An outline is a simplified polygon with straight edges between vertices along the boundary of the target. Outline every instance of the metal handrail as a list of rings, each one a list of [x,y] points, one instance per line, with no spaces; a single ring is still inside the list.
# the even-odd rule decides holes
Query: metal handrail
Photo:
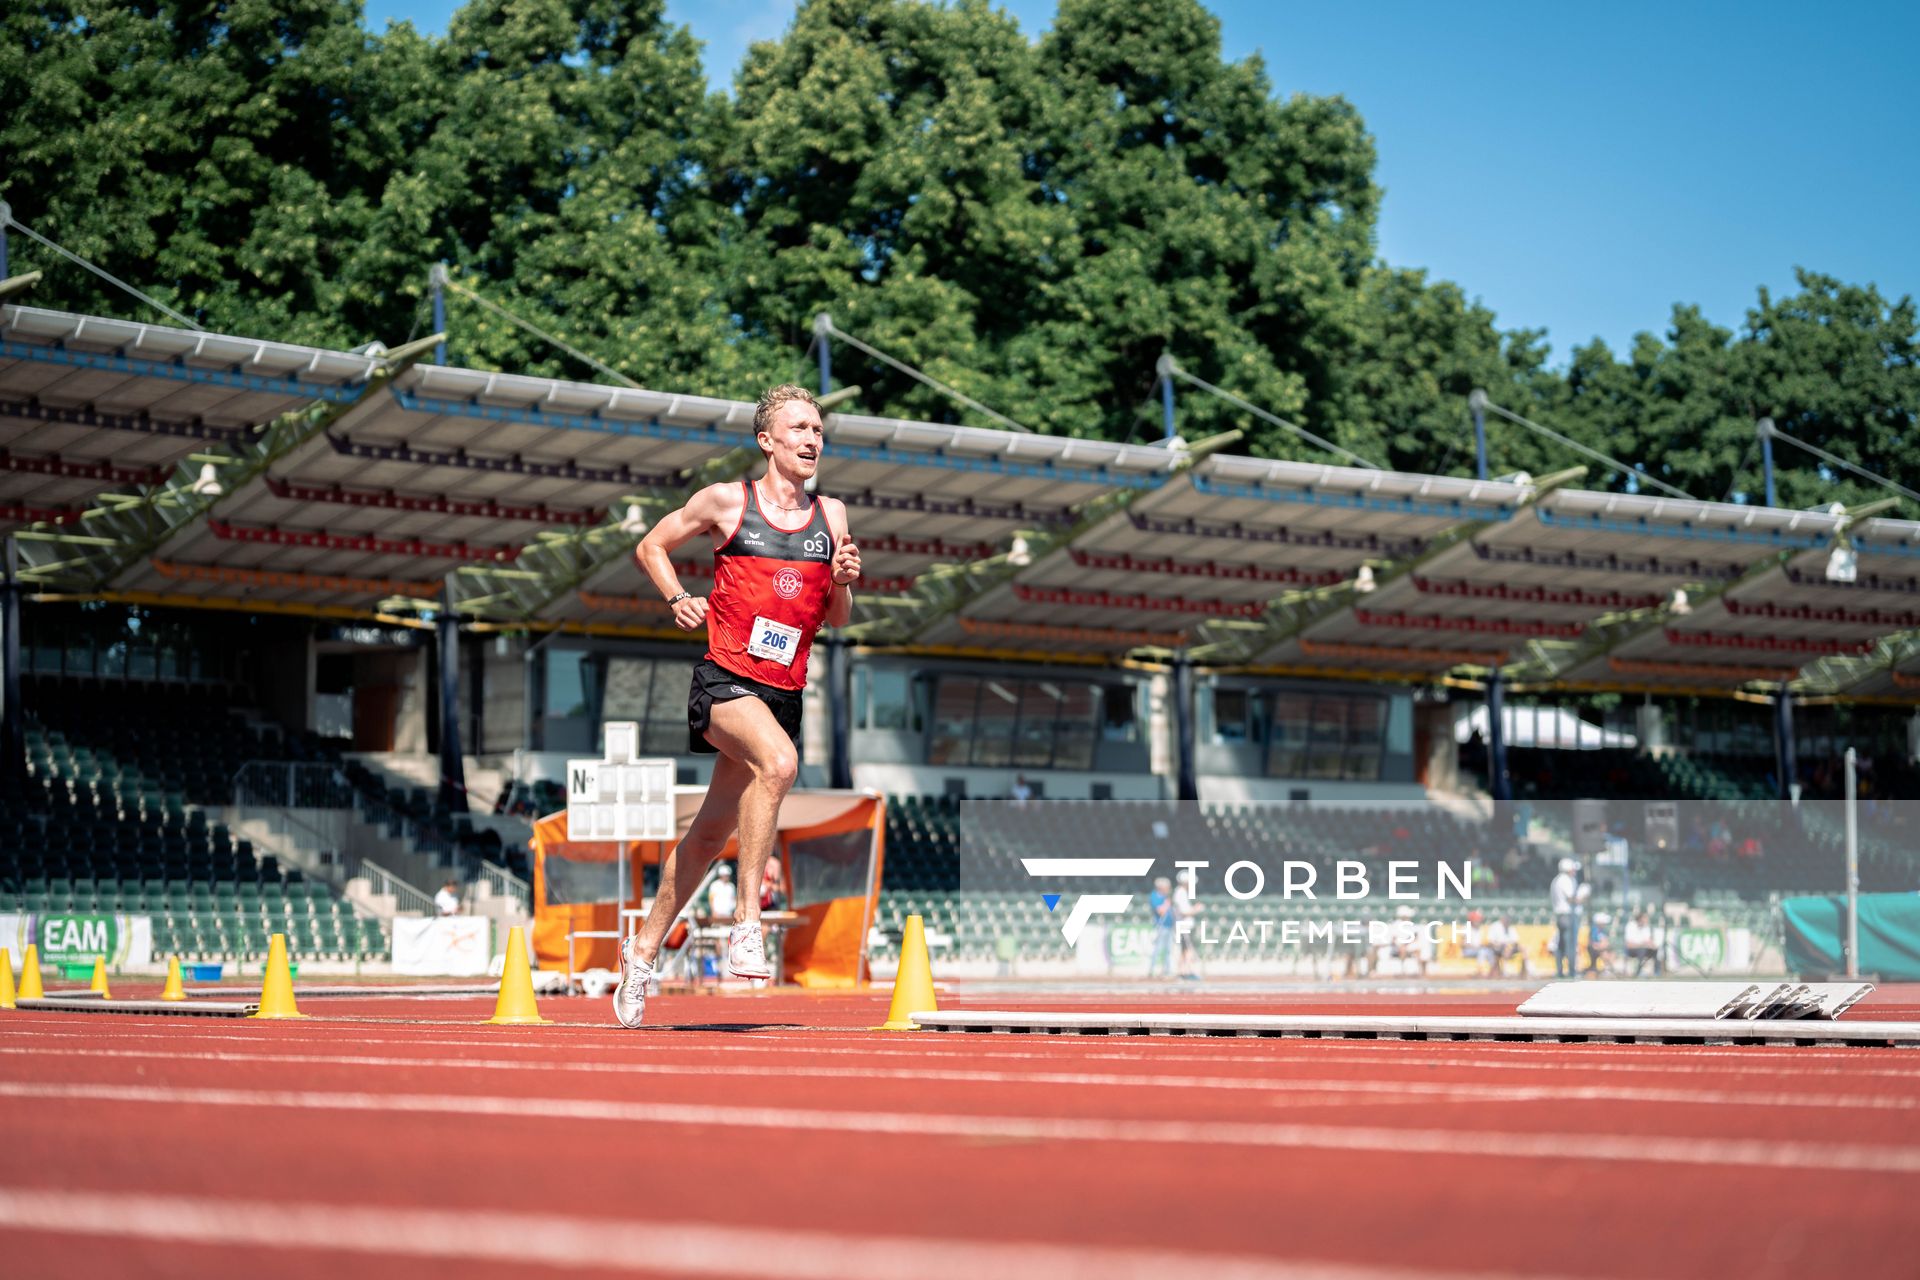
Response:
[[[487,881],[498,896],[513,898],[527,914],[532,912],[532,891],[529,883],[505,868],[484,859],[478,859],[478,872],[475,878]]]
[[[375,895],[395,897],[397,910],[414,911],[427,916],[434,915],[433,901],[431,897],[369,860],[361,859],[355,872],[355,877],[367,879]]]

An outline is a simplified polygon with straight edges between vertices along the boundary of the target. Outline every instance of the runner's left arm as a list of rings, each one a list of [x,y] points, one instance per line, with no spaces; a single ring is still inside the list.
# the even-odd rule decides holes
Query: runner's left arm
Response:
[[[852,614],[852,585],[861,575],[860,551],[851,538],[845,505],[837,499],[827,498],[826,516],[835,541],[835,550],[831,565],[833,582],[824,621],[827,625],[838,628],[847,624]]]

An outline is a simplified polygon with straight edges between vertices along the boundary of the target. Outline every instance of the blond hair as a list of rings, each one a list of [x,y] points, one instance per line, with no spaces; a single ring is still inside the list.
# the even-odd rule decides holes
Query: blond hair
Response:
[[[798,401],[806,403],[818,411],[819,405],[813,394],[804,387],[796,384],[782,384],[766,389],[757,399],[753,422],[755,434],[770,431],[773,416],[782,405]]]

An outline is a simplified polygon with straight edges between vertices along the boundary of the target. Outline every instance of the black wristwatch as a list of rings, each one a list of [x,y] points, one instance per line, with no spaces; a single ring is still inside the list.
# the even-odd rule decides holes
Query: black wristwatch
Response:
[[[665,601],[670,606],[676,605],[678,602],[691,598],[691,593],[684,590]]]

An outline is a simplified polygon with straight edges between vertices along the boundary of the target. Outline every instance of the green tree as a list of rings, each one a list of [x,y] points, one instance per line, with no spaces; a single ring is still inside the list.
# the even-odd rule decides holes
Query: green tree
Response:
[[[1376,266],[1366,271],[1355,301],[1354,339],[1335,369],[1335,394],[1309,407],[1308,424],[1363,456],[1398,470],[1472,476],[1478,466],[1467,397],[1478,387],[1508,410],[1531,417],[1541,412],[1541,398],[1558,382],[1547,369],[1543,335],[1533,331],[1500,332],[1493,313],[1447,281],[1428,282],[1424,272]],[[1541,437],[1488,415],[1489,473],[1496,475],[1525,470],[1539,475],[1583,460],[1564,451],[1554,452]]]
[[[1119,437],[1157,432],[1148,398],[1161,351],[1260,404],[1293,413],[1334,384],[1333,363],[1351,342],[1351,293],[1372,251],[1372,145],[1352,108],[1335,98],[1276,102],[1259,61],[1222,62],[1217,21],[1191,0],[1068,0],[1037,47],[981,0],[941,6],[910,0],[811,0],[783,41],[756,45],[738,79],[737,143],[728,172],[749,242],[764,246],[762,265],[745,278],[737,307],[750,333],[798,343],[816,309],[966,392],[1044,430]],[[868,407],[911,416],[956,417],[952,404],[892,372],[847,360],[840,371],[869,388]],[[1215,401],[1189,397],[1189,435],[1240,423]]]
[[[0,151],[9,158],[0,187],[21,220],[210,327],[300,341],[355,344],[373,335],[358,326],[390,317],[350,306],[339,282],[347,259],[366,234],[389,168],[411,145],[403,83],[419,45],[397,41],[393,51],[366,36],[355,0],[267,0],[88,7],[12,0],[0,13]],[[129,300],[38,247],[14,238],[19,269],[45,268],[50,277],[35,301],[97,313],[128,314]]]

